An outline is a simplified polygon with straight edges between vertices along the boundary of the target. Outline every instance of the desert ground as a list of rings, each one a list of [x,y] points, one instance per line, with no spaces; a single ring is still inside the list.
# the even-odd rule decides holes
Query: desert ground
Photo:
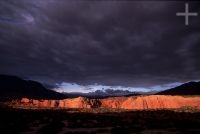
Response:
[[[98,108],[88,109],[62,109],[58,108],[48,109],[26,109],[12,108],[2,105],[0,109],[0,127],[2,134],[82,134],[86,133],[95,134],[105,134],[109,133],[130,134],[128,133],[137,134],[200,134],[200,111],[193,109],[189,109],[185,108],[173,110],[135,110],[113,109]]]

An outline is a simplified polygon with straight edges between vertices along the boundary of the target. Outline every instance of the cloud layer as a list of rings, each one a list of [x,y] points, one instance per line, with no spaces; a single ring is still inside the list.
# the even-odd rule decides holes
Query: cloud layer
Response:
[[[181,82],[199,79],[200,73],[200,17],[190,17],[190,26],[184,26],[184,17],[177,17],[175,12],[184,12],[185,2],[149,2],[145,1],[141,2],[121,1],[81,1],[33,0],[20,0],[16,1],[10,0],[0,0],[0,73],[18,75],[26,78],[35,79],[49,84],[62,83],[62,82],[75,83],[82,85],[101,84],[99,85],[138,87],[149,87],[176,82]],[[200,13],[200,3],[196,2],[189,2],[190,11]]]

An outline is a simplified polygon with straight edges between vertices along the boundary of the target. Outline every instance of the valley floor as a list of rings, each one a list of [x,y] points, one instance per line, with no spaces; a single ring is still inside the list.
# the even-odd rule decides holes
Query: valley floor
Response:
[[[14,109],[6,107],[2,107],[0,110],[0,127],[1,133],[6,134],[44,134],[82,134],[86,133],[95,134],[117,133],[122,134],[128,134],[130,133],[141,134],[200,134],[200,112],[196,111],[187,111],[176,110],[178,111],[166,110],[130,111],[120,110],[117,109],[113,110],[95,109],[88,111],[77,109],[70,109],[66,110],[62,109],[46,109],[41,110],[21,109]],[[103,110],[99,113],[98,110]]]

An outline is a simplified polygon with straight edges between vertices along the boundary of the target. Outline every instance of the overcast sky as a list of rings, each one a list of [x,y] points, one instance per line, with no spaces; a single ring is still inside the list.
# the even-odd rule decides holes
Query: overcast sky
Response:
[[[196,2],[189,2],[189,12],[198,12],[199,16],[195,17],[189,17],[189,25],[185,26],[185,18],[176,16],[176,12],[184,12],[185,2],[161,2],[145,1],[141,2],[121,1],[104,1],[58,0],[0,0],[0,73],[15,75],[25,78],[36,80],[52,86],[60,86],[67,91],[76,91],[76,88],[71,88],[71,83],[83,86],[80,91],[89,91],[85,87],[95,89],[99,86],[108,86],[117,87],[136,88],[152,90],[152,87],[166,87],[166,85],[174,85],[174,83],[181,83],[192,80],[200,80],[200,3]],[[154,88],[157,90],[162,88]]]

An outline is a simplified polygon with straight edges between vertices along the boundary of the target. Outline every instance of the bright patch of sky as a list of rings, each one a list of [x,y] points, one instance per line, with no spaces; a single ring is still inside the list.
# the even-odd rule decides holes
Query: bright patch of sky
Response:
[[[56,90],[58,92],[80,92],[85,93],[92,92],[98,90],[112,89],[119,90],[128,90],[134,92],[147,92],[156,91],[160,91],[172,88],[180,85],[184,83],[178,82],[170,83],[168,84],[158,85],[146,88],[142,87],[131,87],[115,86],[110,86],[94,84],[95,85],[80,85],[75,83],[71,83],[63,82],[60,84],[56,84],[56,85],[58,88],[53,89]]]

